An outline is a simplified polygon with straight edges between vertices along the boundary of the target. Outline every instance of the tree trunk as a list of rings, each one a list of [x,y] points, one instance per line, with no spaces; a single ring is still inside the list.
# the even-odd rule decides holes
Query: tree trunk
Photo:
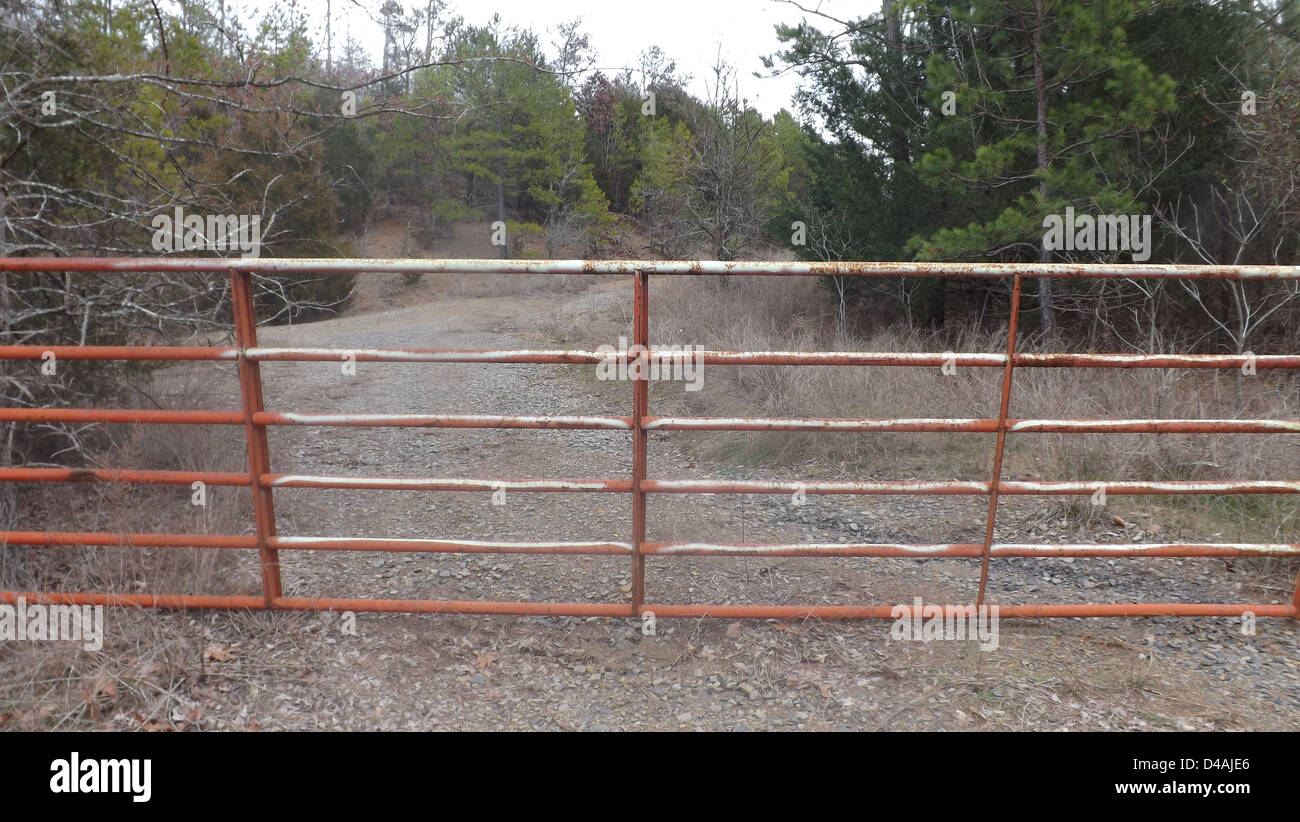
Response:
[[[1042,40],[1045,23],[1042,0],[1035,0],[1035,17],[1033,31],[1034,68],[1037,105],[1037,167],[1040,172],[1046,171],[1050,166],[1047,148],[1047,94],[1042,52]],[[1038,295],[1042,336],[1045,343],[1051,345],[1054,341],[1056,333],[1056,311],[1053,295],[1053,280],[1041,277],[1038,281]],[[1040,246],[1039,263],[1049,263],[1052,259],[1051,250]],[[1045,176],[1040,179],[1040,193],[1044,202],[1049,194]]]
[[[885,25],[886,70],[889,76],[882,78],[890,98],[900,110],[905,109],[902,105],[903,89],[901,81],[903,70],[901,25],[895,0],[882,0],[882,13]],[[900,167],[909,165],[911,161],[907,131],[901,120],[901,114],[891,118],[890,156]]]
[[[494,79],[497,89],[496,131],[497,151],[497,218],[504,228],[505,222],[504,189],[504,170],[502,138],[501,110],[503,103],[503,94],[499,76],[500,68],[499,60],[494,65]],[[507,234],[506,243],[500,246],[499,257],[504,260],[509,256],[508,251],[509,238]]]

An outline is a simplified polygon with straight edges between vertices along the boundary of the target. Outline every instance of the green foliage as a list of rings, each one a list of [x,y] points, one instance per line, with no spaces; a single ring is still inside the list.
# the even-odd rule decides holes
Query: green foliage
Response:
[[[373,134],[376,184],[385,191],[387,204],[404,203],[417,207],[434,236],[455,221],[475,216],[497,218],[498,201],[508,221],[531,222],[543,227],[550,250],[568,233],[592,249],[612,221],[607,202],[596,183],[586,150],[584,127],[570,91],[557,76],[544,71],[547,63],[533,32],[502,28],[498,19],[485,27],[459,26],[447,41],[442,59],[453,63],[419,72],[410,98],[390,102],[398,107],[431,111],[432,119],[395,115]]]
[[[881,259],[1040,261],[1044,217],[1071,207],[1079,214],[1157,214],[1156,260],[1223,255],[1249,232],[1233,226],[1233,215],[1223,212],[1189,230],[1159,232],[1158,226],[1192,211],[1201,214],[1245,191],[1242,179],[1291,178],[1284,152],[1261,153],[1263,145],[1285,145],[1286,118],[1248,120],[1232,110],[1243,88],[1274,89],[1289,85],[1277,79],[1297,50],[1285,34],[1288,17],[1264,5],[1188,0],[985,0],[970,3],[924,0],[892,0],[877,14],[847,22],[842,31],[822,31],[807,22],[778,29],[786,47],[777,57],[805,77],[798,102],[823,121],[828,140],[812,137],[806,192],[798,207],[821,219],[833,214],[844,229],[835,253],[846,258]],[[984,284],[925,284],[850,284],[851,298],[861,300],[893,293],[912,317],[919,301],[921,317],[940,324],[955,289],[982,306]],[[1236,201],[1245,213],[1286,213],[1283,189],[1275,186]],[[1287,249],[1285,220],[1261,226],[1252,250]],[[1057,296],[1085,320],[1095,312],[1061,282]],[[1115,261],[1115,252],[1074,252],[1071,259]],[[809,246],[801,254],[816,260],[828,250]],[[1274,94],[1270,111],[1275,116],[1286,97]],[[1189,236],[1208,238],[1194,249]]]
[[[546,231],[536,223],[507,221],[506,233],[509,249],[513,258],[540,258],[540,254],[527,248],[529,242],[544,237]]]
[[[675,257],[684,250],[680,235],[669,230],[669,216],[683,212],[690,194],[687,170],[694,154],[690,132],[682,121],[672,126],[666,118],[652,118],[646,127],[647,134],[642,155],[642,170],[631,187],[629,209],[645,218],[648,227],[651,247],[670,257]]]

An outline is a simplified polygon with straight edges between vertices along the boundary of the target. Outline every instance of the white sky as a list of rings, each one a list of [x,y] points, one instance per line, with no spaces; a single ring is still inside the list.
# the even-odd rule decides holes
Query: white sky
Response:
[[[769,117],[785,106],[794,112],[792,98],[800,79],[793,72],[777,78],[755,78],[754,72],[767,73],[758,58],[776,53],[780,45],[773,28],[778,23],[796,23],[807,15],[792,5],[771,0],[525,0],[452,0],[448,10],[474,25],[485,25],[496,11],[505,25],[533,29],[548,52],[556,24],[578,17],[583,18],[583,30],[589,34],[599,68],[633,66],[640,51],[656,44],[677,63],[678,72],[692,75],[690,90],[699,97],[705,97],[705,80],[721,46],[723,58],[736,67],[740,94]],[[370,51],[376,64],[381,63],[382,29],[374,20],[384,0],[332,0],[334,54],[339,56],[348,31]],[[799,0],[800,4],[845,20],[877,12],[880,0]],[[317,22],[314,34],[323,42],[326,0],[299,0],[299,5]],[[824,29],[834,28],[834,23],[810,15],[810,20]],[[404,0],[404,7],[425,6],[423,0]],[[240,0],[240,5],[251,12],[257,3]]]

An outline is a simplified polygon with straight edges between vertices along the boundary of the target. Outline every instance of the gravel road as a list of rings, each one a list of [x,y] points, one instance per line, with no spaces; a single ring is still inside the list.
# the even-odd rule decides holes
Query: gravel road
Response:
[[[208,614],[185,618],[202,639],[232,652],[183,698],[201,709],[203,727],[428,729],[1300,729],[1300,629],[1291,622],[1260,619],[1256,636],[1243,636],[1235,619],[1004,620],[996,651],[968,641],[891,641],[889,622],[661,620],[651,637],[633,620],[358,614],[354,634],[336,616]],[[627,413],[620,394],[575,366],[357,364],[355,376],[331,363],[275,363],[263,367],[268,409],[306,411],[544,414]],[[292,427],[275,430],[270,444],[274,471],[490,478],[627,476],[629,453],[627,433]],[[631,526],[626,496],[607,494],[510,494],[501,506],[483,494],[284,490],[275,495],[281,534],[626,541]],[[627,559],[602,557],[285,552],[284,587],[291,595],[622,601],[629,585]],[[649,539],[732,541],[980,541],[984,500],[905,497],[812,497],[800,508],[784,497],[756,495],[651,499]],[[870,603],[972,601],[979,574],[977,561],[664,558],[648,560],[648,600],[677,602]],[[999,559],[992,562],[991,601],[1279,600],[1283,591],[1259,591],[1239,568],[1216,560]],[[351,347],[536,347],[535,320],[562,300],[592,300],[593,294],[457,298],[262,332],[262,343]],[[1085,535],[1030,498],[1007,501],[997,539],[1130,541],[1159,524],[1105,520]],[[780,478],[789,472],[696,466],[665,433],[650,440],[650,476]],[[244,562],[236,577],[254,585],[254,568]],[[273,622],[275,641],[260,638]]]

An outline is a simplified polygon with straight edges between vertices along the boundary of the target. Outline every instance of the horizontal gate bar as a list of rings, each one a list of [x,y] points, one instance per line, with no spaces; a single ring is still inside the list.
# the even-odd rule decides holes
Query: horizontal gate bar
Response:
[[[854,619],[896,619],[897,605],[855,606],[819,605],[756,606],[740,605],[646,604],[638,611],[630,604],[420,600],[416,599],[366,599],[323,597],[278,597],[270,601],[269,610],[283,610],[518,615],[638,617],[648,612],[658,617],[755,619],[812,619],[831,620]],[[1239,617],[1248,612],[1261,617],[1297,617],[1297,606],[1289,604],[1110,603],[1106,604],[1066,604],[998,605],[998,619],[1081,617],[1202,616]],[[226,596],[25,592],[0,590],[0,602],[12,604],[23,598],[27,603],[81,605],[131,606],[160,608],[216,608],[268,610],[267,602],[260,596]]]
[[[618,493],[631,491],[630,479],[482,479],[278,474],[264,474],[259,477],[259,487],[488,492],[503,490],[521,492],[589,492]],[[767,494],[910,495],[988,495],[991,483],[980,481],[739,481],[645,479],[641,487],[648,493],[692,494]],[[1114,495],[1300,494],[1300,481],[1173,481],[1157,482],[1123,481],[1106,482],[1092,481],[1002,481],[998,486],[999,493],[1011,495],[1086,495],[1102,490]],[[0,481],[23,482],[116,482],[188,485],[199,480],[209,485],[244,486],[251,484],[246,474],[219,472],[67,468],[0,468]]]
[[[270,539],[271,546],[278,549],[387,552],[627,555],[634,550],[628,542],[542,542],[279,536]],[[648,555],[801,557],[980,557],[981,543],[918,544],[888,543],[824,543],[742,544],[645,542],[641,552]],[[1097,544],[993,543],[991,554],[996,557],[1189,557],[1300,556],[1300,543],[1137,543]],[[236,535],[74,532],[0,531],[0,545],[68,545],[146,547],[256,548],[256,537]]]
[[[72,346],[0,345],[0,359],[29,360],[39,360],[44,358],[47,352],[53,353],[56,359],[69,360],[160,360],[210,360],[233,361],[238,359],[238,349],[231,347],[147,346]]]
[[[117,469],[63,468],[0,468],[0,482],[121,482],[147,484],[189,485],[200,481],[208,485],[229,486],[250,486],[251,482],[249,474],[222,472]]]
[[[982,481],[797,481],[738,481],[646,479],[642,488],[652,493],[691,494],[793,494],[801,492],[808,494],[877,495],[983,495],[989,494],[989,483]]]
[[[212,272],[247,271],[254,274],[447,273],[467,274],[554,275],[595,274],[709,275],[806,276],[894,276],[960,278],[1009,278],[1019,273],[1030,278],[1291,280],[1300,278],[1300,266],[1179,265],[1142,263],[1124,264],[1037,264],[937,262],[852,262],[738,261],[550,260],[470,259],[443,260],[409,259],[372,260],[320,258],[315,259],[171,258],[32,258],[0,259],[0,270],[70,272]]]
[[[838,366],[929,366],[938,368],[948,364],[971,367],[996,367],[1005,363],[1005,355],[974,353],[812,352],[784,351],[752,352],[714,351],[631,353],[625,350],[602,351],[590,349],[526,350],[494,349],[377,349],[258,347],[245,351],[249,359],[259,361],[300,361],[337,362],[350,357],[360,362],[489,363],[592,364],[624,362],[642,357],[648,362],[667,366],[684,361],[709,365],[815,365]],[[1295,362],[1300,368],[1300,357]]]
[[[1007,360],[1007,354],[942,352],[936,353],[752,351],[746,352],[712,351],[694,351],[691,361],[712,365],[883,366],[959,367],[1004,367]],[[1095,353],[1061,354],[1050,353],[1038,354],[1016,353],[1010,357],[1015,367],[1180,368],[1240,368],[1249,364],[1258,369],[1300,369],[1300,355],[1222,355],[1218,354],[1142,355]],[[671,362],[671,358],[665,355],[655,360]],[[607,356],[620,357],[617,352]]]
[[[485,415],[364,414],[257,412],[252,416],[256,425],[537,429],[631,430],[630,416],[533,416]],[[832,418],[648,417],[644,421],[645,430],[906,432],[995,432],[999,421],[994,418],[945,419],[941,418],[895,419]],[[1300,433],[1300,420],[1164,419],[1106,420],[1008,419],[1008,430],[1018,433],[1158,433],[1253,434]],[[131,423],[154,424],[244,424],[241,411],[129,409],[0,408],[0,422]]]
[[[250,347],[244,351],[248,360],[336,362],[350,358],[359,362],[593,364],[629,360],[626,350],[602,351],[585,349],[529,350],[491,349],[411,349]],[[707,351],[649,352],[648,361],[665,365],[684,361],[709,365],[789,365],[830,366],[1005,367],[1007,354],[935,352],[923,353],[891,352]],[[1011,358],[1016,367],[1177,368],[1239,368],[1249,365],[1257,369],[1300,369],[1300,355],[1161,354],[1157,355],[1091,353],[1017,353]],[[41,360],[48,351],[65,360],[238,360],[240,349],[225,347],[37,346],[0,346],[0,359]]]
[[[1300,433],[1300,420],[1160,419],[1106,420],[1102,419],[1084,420],[1007,419],[1008,430],[1017,433],[1212,433],[1217,434],[1240,433],[1244,434],[1263,433]]]
[[[610,352],[584,349],[540,350],[472,349],[357,349],[335,348],[260,348],[248,348],[245,356],[256,361],[303,361],[336,362],[350,357],[360,362],[595,364],[636,360],[639,354],[620,350]],[[823,366],[1004,367],[1007,354],[936,352],[923,353],[873,352],[737,351],[651,352],[644,359],[665,366],[685,361],[707,365],[786,365]],[[1093,354],[1015,354],[1012,359],[1019,367],[1180,368],[1240,368],[1248,364],[1257,369],[1300,369],[1300,355],[1221,355],[1217,354],[1143,355],[1097,353]]]
[[[615,542],[532,542],[371,538],[353,538],[278,536],[267,539],[272,548],[280,549],[447,553],[482,553],[627,555],[633,551],[631,544]],[[61,546],[185,547],[245,549],[258,547],[256,537],[238,535],[71,532],[0,531],[0,545]]]
[[[422,427],[439,428],[631,430],[630,416],[533,416],[485,415],[364,414],[257,412],[252,416],[256,425],[375,427]],[[891,432],[995,432],[999,421],[994,418],[945,419],[941,418],[893,419],[829,418],[668,417],[645,417],[644,430]],[[1164,419],[1106,420],[1008,419],[1008,430],[1018,433],[1124,433],[1257,434],[1300,433],[1300,420]],[[244,424],[241,411],[129,409],[0,408],[0,422],[129,423],[156,424]]]
[[[258,412],[253,415],[254,424],[262,425],[393,427],[473,428],[631,430],[631,418],[618,416],[520,416],[498,415],[434,415],[412,414],[357,414]]]
[[[264,474],[259,479],[259,484],[264,487],[442,491],[493,492],[499,490],[526,492],[627,492],[631,490],[631,480],[609,479],[569,479],[497,480],[442,478],[364,477],[319,475]]]
[[[998,619],[1086,617],[1214,616],[1239,617],[1248,611],[1258,616],[1295,618],[1298,610],[1292,605],[1256,604],[1208,604],[1174,603],[1006,605],[998,604]],[[886,605],[872,606],[781,606],[648,604],[644,607],[659,617],[754,619],[816,619],[829,620],[852,619],[897,619],[897,606]],[[943,603],[926,603],[943,607]]]
[[[777,431],[910,432],[964,432],[995,433],[999,424],[996,418],[964,419],[919,418],[915,419],[798,418],[646,417],[644,427],[648,430]],[[1300,433],[1300,420],[1230,420],[1156,419],[1117,420],[1095,419],[1081,420],[1007,419],[1008,430],[1021,433]]]
[[[76,545],[99,546],[227,548],[235,549],[256,547],[256,536],[201,534],[129,533],[0,531],[0,545]]]
[[[992,556],[997,557],[1115,557],[1235,557],[1258,556],[1300,556],[1300,544],[1294,543],[1259,544],[1255,543],[1186,543],[1069,544],[996,543],[992,546]]]
[[[392,538],[345,538],[278,536],[270,539],[272,547],[282,549],[446,553],[558,554],[601,555],[626,555],[632,553],[633,548],[629,543],[611,542],[534,542],[408,539]]]
[[[205,424],[238,425],[244,422],[242,413],[237,411],[175,410],[137,409],[80,409],[58,408],[9,408],[0,410],[0,422],[128,423],[163,424]]]
[[[1163,354],[1155,355],[1088,353],[1018,353],[1013,356],[1013,362],[1016,367],[1121,368],[1229,368],[1238,369],[1249,365],[1258,369],[1300,369],[1300,355],[1271,355]]]
[[[643,420],[645,430],[771,431],[903,432],[994,432],[997,426],[997,419],[945,419],[935,418],[911,419],[798,418],[656,417],[651,415]]]
[[[1078,495],[1092,494],[1103,488],[1107,494],[1124,495],[1193,495],[1216,494],[1300,494],[1300,481],[1175,481],[1155,482],[1133,481],[1099,482],[1064,481],[1051,482],[1001,481],[998,492],[1010,495]]]
[[[892,557],[912,559],[934,557],[976,558],[982,555],[983,545],[979,543],[924,544],[842,543],[739,544],[653,542],[642,545],[642,553],[653,555],[700,556],[825,557]],[[1073,544],[993,543],[990,554],[995,557],[1228,557],[1251,556],[1300,556],[1300,544],[1287,543],[1271,544],[1236,543],[1188,544],[1175,543]]]
[[[642,488],[651,493],[768,494],[788,494],[895,495],[985,495],[990,493],[990,483],[982,481],[952,481],[946,482],[912,481],[877,482],[849,481],[725,481],[703,480],[645,480]],[[1248,481],[1217,482],[1208,481],[1130,482],[1076,482],[1072,481],[1046,482],[1002,481],[998,486],[999,493],[1011,495],[1077,495],[1092,494],[1103,488],[1107,494],[1128,495],[1215,494],[1300,494],[1300,482]]]
[[[258,347],[246,349],[247,359],[258,361],[296,361],[337,362],[351,358],[358,362],[474,363],[594,364],[605,362],[616,355],[593,350],[461,349],[425,349],[319,348]]]

